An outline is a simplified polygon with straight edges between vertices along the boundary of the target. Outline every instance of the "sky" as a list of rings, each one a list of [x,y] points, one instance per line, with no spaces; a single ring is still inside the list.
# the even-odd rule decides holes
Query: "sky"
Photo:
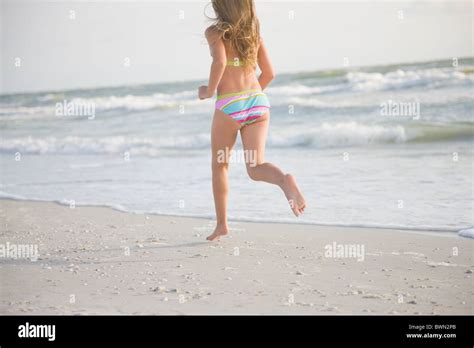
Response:
[[[1,52],[0,94],[87,88],[206,79],[209,73],[210,55],[203,33],[210,22],[204,14],[214,15],[209,1],[155,1],[54,1],[32,0],[1,0],[0,23]],[[473,2],[452,0],[442,1],[284,1],[256,0],[257,11],[261,24],[261,31],[277,74],[335,68],[409,62],[473,56]]]

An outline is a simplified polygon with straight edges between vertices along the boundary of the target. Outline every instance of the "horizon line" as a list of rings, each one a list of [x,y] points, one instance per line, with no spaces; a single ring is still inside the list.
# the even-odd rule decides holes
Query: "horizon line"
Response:
[[[156,82],[147,82],[122,85],[108,85],[92,87],[86,87],[70,88],[59,90],[41,90],[21,92],[0,93],[0,97],[8,97],[20,95],[29,95],[47,93],[58,93],[62,92],[65,93],[79,91],[91,90],[114,89],[129,87],[136,87],[157,85],[164,84],[177,84],[204,81],[206,78],[203,79],[175,80]],[[343,67],[330,67],[312,70],[306,70],[291,72],[283,72],[277,75],[280,76],[319,72],[344,70],[349,71],[353,69],[372,67],[387,67],[399,65],[411,65],[423,63],[432,63],[436,62],[449,61],[455,58],[462,60],[474,59],[474,56],[465,56],[463,57],[454,57],[434,59],[418,61],[406,61],[394,63],[386,63],[371,65],[362,65]]]

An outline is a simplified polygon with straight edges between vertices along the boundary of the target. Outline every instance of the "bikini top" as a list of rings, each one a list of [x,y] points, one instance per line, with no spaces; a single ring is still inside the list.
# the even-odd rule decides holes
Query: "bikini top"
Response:
[[[225,65],[230,66],[237,67],[241,67],[245,66],[245,61],[242,61],[238,59],[240,58],[235,58],[232,60],[227,60],[227,64]]]

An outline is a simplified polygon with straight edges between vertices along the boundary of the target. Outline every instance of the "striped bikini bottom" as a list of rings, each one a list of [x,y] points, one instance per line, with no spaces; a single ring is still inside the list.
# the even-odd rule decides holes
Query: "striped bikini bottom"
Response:
[[[259,89],[254,89],[250,90],[246,90],[234,93],[223,94],[217,97],[215,108],[230,116],[242,126],[250,124],[256,121],[260,117],[267,113],[270,107],[270,104],[266,95]]]

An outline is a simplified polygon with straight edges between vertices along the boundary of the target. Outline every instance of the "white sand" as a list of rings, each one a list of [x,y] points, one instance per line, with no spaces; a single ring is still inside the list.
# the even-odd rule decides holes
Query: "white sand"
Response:
[[[323,226],[232,222],[230,235],[219,242],[208,242],[204,239],[213,229],[212,221],[204,219],[128,214],[105,208],[89,207],[70,208],[51,203],[0,200],[0,245],[37,244],[40,256],[36,263],[24,258],[0,258],[0,314],[394,314],[473,314],[473,240],[462,238],[454,234],[432,233],[414,233],[380,229],[329,227]],[[332,258],[325,256],[325,246],[335,244],[358,244],[364,247],[364,261],[357,261],[354,257]]]

